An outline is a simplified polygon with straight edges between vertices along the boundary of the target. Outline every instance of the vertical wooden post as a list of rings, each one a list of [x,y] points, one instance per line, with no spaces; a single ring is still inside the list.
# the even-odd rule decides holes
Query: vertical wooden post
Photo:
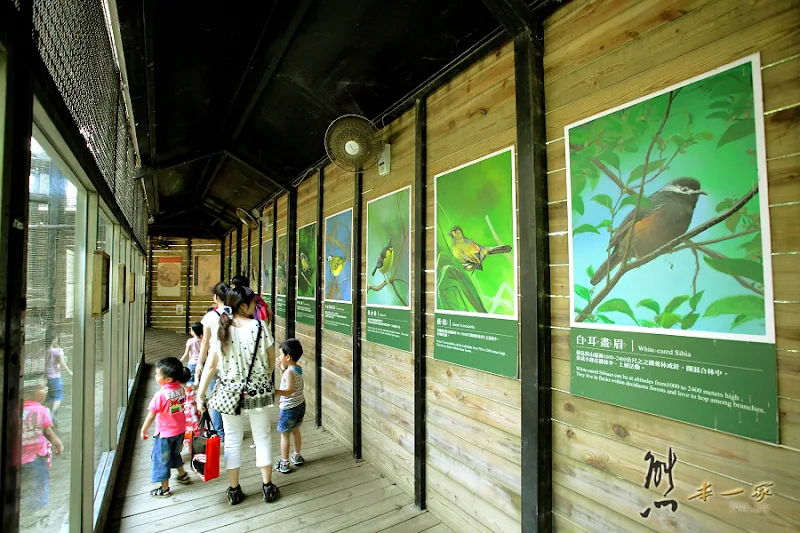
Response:
[[[425,290],[426,284],[425,261],[426,255],[427,161],[426,132],[426,98],[416,100],[415,145],[415,177],[414,266],[413,270],[414,304],[414,410],[415,457],[414,461],[415,485],[414,494],[416,507],[423,511],[426,507],[426,363],[425,359],[426,344],[425,340],[426,328],[425,310],[426,296]]]
[[[522,531],[552,532],[552,466],[551,415],[550,306],[546,292],[549,286],[549,261],[544,98],[543,31],[540,19],[532,24],[530,30],[519,34],[514,40],[515,58],[519,196],[519,240],[526,253],[520,255],[519,278],[525,282],[520,284],[521,309],[520,323],[525,324],[520,333],[521,376],[523,381],[521,411],[522,460]]]
[[[318,177],[317,202],[317,262],[316,269],[317,275],[316,298],[315,345],[315,427],[322,427],[322,352],[322,319],[323,315],[324,277],[325,260],[323,235],[324,231],[323,206],[324,184],[324,166],[319,168]]]
[[[274,339],[276,329],[275,328],[276,298],[277,298],[275,288],[276,276],[275,267],[277,251],[277,228],[278,206],[278,200],[276,199],[273,203],[272,230],[272,237],[271,266],[270,270],[271,274],[271,297],[270,304],[273,315],[273,319],[271,323],[271,333]]]
[[[259,217],[258,230],[258,257],[257,264],[258,262],[257,278],[256,283],[258,294],[260,295],[262,291],[262,278],[263,260],[262,256],[263,250],[263,215]],[[251,280],[251,287],[253,284],[253,280]]]
[[[33,101],[32,76],[32,53],[35,49],[31,41],[32,26],[32,2],[20,2],[20,12],[16,11],[13,2],[4,2],[0,12],[7,42],[6,99],[0,104],[5,106],[5,123],[1,124],[3,144],[1,194],[2,208],[0,212],[0,302],[4,304],[0,308],[0,347],[3,367],[2,400],[2,436],[0,442],[0,483],[2,487],[2,530],[11,533],[19,531],[20,494],[21,478],[17,459],[22,435],[20,412],[21,400],[20,379],[23,360],[24,322],[26,302],[27,230],[29,201],[30,147]]]
[[[352,317],[353,371],[353,455],[356,460],[362,460],[361,394],[361,318],[362,294],[361,290],[362,280],[362,207],[363,175],[362,171],[356,171],[354,180],[353,219],[353,256],[351,284],[353,307]]]
[[[147,293],[147,326],[152,327],[152,300],[153,268],[153,238],[151,234],[149,242],[149,252],[147,276],[148,281],[146,289]]]
[[[221,248],[220,253],[220,265],[219,270],[220,276],[220,280],[225,280],[225,249],[226,245],[227,237],[220,239],[220,244]]]
[[[232,273],[232,277],[236,276],[241,274],[242,266],[241,260],[242,258],[241,254],[242,240],[242,235],[241,226],[237,226],[235,230],[236,238],[236,269]]]
[[[190,323],[191,288],[193,260],[192,253],[192,238],[188,238],[187,241],[188,244],[187,249],[187,264],[186,285],[187,289],[186,296],[185,323],[185,333],[189,335]]]
[[[288,268],[287,285],[286,326],[286,338],[291,338],[295,336],[295,331],[296,319],[295,315],[296,309],[296,295],[297,235],[297,189],[291,189],[288,193],[287,238],[287,257],[286,259]]]

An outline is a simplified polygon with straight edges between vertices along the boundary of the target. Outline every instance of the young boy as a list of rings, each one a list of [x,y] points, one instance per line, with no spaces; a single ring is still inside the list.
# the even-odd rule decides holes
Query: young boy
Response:
[[[148,429],[155,418],[157,430],[151,455],[151,481],[162,484],[150,491],[150,496],[162,498],[171,496],[169,481],[171,468],[177,468],[179,476],[176,480],[182,484],[190,483],[191,479],[184,469],[181,453],[186,425],[186,420],[184,410],[185,392],[180,383],[185,383],[191,379],[191,372],[175,357],[169,357],[156,362],[155,380],[162,387],[153,397],[148,407],[149,411],[139,434],[144,441],[148,438]]]
[[[203,338],[203,324],[199,322],[196,322],[192,324],[190,331],[192,337],[187,340],[185,351],[180,360],[183,363],[188,357],[188,362],[187,366],[192,373],[192,377],[194,378],[195,373],[200,354],[200,349]]]
[[[277,430],[281,435],[281,449],[282,459],[276,463],[275,469],[287,474],[291,471],[289,463],[290,436],[294,437],[295,450],[291,457],[292,463],[297,466],[302,465],[305,459],[300,455],[301,447],[301,433],[300,428],[305,412],[304,388],[302,370],[298,363],[303,353],[302,345],[295,337],[283,342],[279,348],[279,357],[280,367],[283,372],[279,389],[275,391],[275,396],[281,396],[280,403],[280,413]]]
[[[23,480],[23,490],[31,495],[30,508],[40,508],[46,506],[49,501],[49,465],[50,445],[55,455],[61,455],[64,446],[53,430],[50,412],[43,404],[47,396],[48,388],[43,378],[26,384],[23,391],[24,398],[22,420],[22,446],[21,461]]]

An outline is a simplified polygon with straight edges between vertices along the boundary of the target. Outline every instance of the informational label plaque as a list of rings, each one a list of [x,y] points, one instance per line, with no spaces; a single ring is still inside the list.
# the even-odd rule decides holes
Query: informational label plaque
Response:
[[[333,331],[347,335],[352,335],[352,305],[339,302],[325,302],[323,305],[324,327],[327,330]]]
[[[436,332],[434,358],[516,379],[518,373],[518,312],[515,179],[515,160],[513,146],[435,176]]]
[[[411,351],[410,296],[411,270],[410,231],[411,187],[409,186],[370,201],[367,205],[367,273],[367,309],[366,340],[406,351]]]
[[[774,313],[760,61],[757,54],[565,127],[568,186],[568,219],[570,258],[571,393],[763,441],[778,442],[778,411]]]
[[[316,304],[314,300],[304,299],[298,298],[296,302],[296,321],[305,324],[313,326],[315,324],[316,310]]]

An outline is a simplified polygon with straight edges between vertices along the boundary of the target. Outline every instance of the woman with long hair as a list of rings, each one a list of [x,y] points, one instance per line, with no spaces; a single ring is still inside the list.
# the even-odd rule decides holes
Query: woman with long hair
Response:
[[[197,409],[202,411],[206,408],[204,397],[213,373],[217,372],[219,378],[213,394],[209,401],[209,407],[221,411],[226,433],[224,452],[229,483],[227,494],[229,504],[236,505],[243,500],[244,494],[239,484],[239,475],[241,464],[241,449],[244,433],[242,416],[247,414],[256,448],[256,466],[261,469],[263,499],[267,502],[273,502],[279,495],[278,487],[272,483],[272,451],[269,412],[265,409],[273,403],[272,370],[271,364],[274,359],[274,342],[268,329],[263,322],[249,318],[255,311],[255,293],[248,287],[236,287],[227,291],[225,303],[218,326],[213,329],[210,352],[197,392]]]
[[[227,285],[223,282],[219,282],[212,288],[212,297],[214,305],[204,316],[200,322],[203,328],[200,346],[200,353],[195,365],[193,381],[195,385],[199,383],[203,374],[204,364],[209,353],[209,348],[212,338],[212,330],[218,327],[225,303],[226,295],[229,289]],[[221,414],[213,408],[210,413],[212,423],[220,438],[224,442],[225,438],[224,423]],[[213,392],[217,381],[216,376],[212,370],[209,377],[210,381],[209,392]]]

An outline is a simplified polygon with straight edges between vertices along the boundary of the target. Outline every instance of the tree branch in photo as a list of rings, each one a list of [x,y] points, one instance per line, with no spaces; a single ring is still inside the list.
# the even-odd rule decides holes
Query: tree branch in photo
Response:
[[[369,291],[375,291],[377,292],[383,289],[387,286],[391,286],[398,298],[405,307],[409,304],[404,297],[400,293],[395,284],[398,282],[406,283],[404,284],[408,285],[408,282],[402,279],[393,277],[391,278],[385,278],[381,284],[375,286],[375,285],[368,284],[367,289]]]
[[[694,248],[722,242],[755,233],[760,231],[760,229],[752,229],[735,234],[722,237],[706,241],[698,242],[694,242],[688,243],[682,246],[677,247],[673,252],[677,252],[689,248]]]
[[[699,255],[696,249],[692,248],[691,250],[694,256],[695,260],[695,272],[692,281],[692,295],[695,296],[697,295],[697,279],[699,275],[700,270],[700,266]]]
[[[687,241],[724,221],[740,209],[758,193],[758,183],[750,191],[726,211],[678,237],[643,257],[632,262],[627,263],[627,250],[625,256],[625,261],[620,263],[620,267],[615,275],[603,288],[585,307],[575,320],[582,323],[602,301],[620,280],[623,275],[629,271],[640,267],[663,255],[672,252],[677,245]],[[701,246],[699,250],[705,253],[717,254],[718,253]],[[743,285],[752,290],[757,290],[749,285]]]
[[[761,296],[764,296],[764,291],[755,287],[749,282],[746,279],[734,274],[729,274],[743,287]],[[713,259],[730,259],[726,256],[699,244],[693,245],[696,249]]]

